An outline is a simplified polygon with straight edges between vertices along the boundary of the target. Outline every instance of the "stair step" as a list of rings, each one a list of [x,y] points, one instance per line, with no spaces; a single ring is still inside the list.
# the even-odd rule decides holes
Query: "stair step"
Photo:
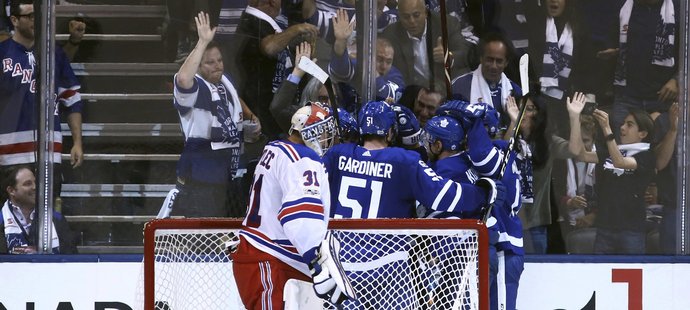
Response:
[[[165,197],[171,189],[175,188],[175,184],[63,184],[60,196],[64,198],[73,197],[157,197]]]
[[[85,34],[81,40],[94,41],[161,41],[161,35],[157,34]],[[55,38],[58,41],[65,41],[69,39],[70,34],[56,34]]]
[[[95,100],[93,101],[102,100],[172,100],[174,96],[170,93],[144,94],[135,94],[113,93],[80,93],[82,100]]]
[[[72,63],[71,65],[75,75],[80,76],[173,76],[178,70],[181,65],[174,63]]]
[[[84,123],[82,126],[82,136],[86,137],[91,136],[128,137],[158,136],[165,137],[178,137],[182,136],[179,124],[175,123],[159,123],[155,124],[137,123]],[[61,126],[64,136],[72,136],[69,127],[66,123],[62,123]]]
[[[87,17],[96,18],[125,18],[129,19],[134,18],[164,18],[167,12],[165,6],[161,5],[56,5],[56,17],[70,17],[83,15]]]
[[[180,156],[179,154],[84,154],[84,160],[93,161],[110,161],[114,162],[125,161],[175,161],[179,160]],[[62,154],[62,159],[64,163],[70,160],[70,154]]]

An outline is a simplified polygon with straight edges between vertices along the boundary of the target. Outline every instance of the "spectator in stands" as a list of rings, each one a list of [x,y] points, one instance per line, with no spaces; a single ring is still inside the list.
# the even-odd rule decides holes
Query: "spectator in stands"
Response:
[[[73,61],[75,55],[78,50],[81,43],[86,30],[86,24],[82,18],[72,18],[68,23],[69,38],[62,46],[70,61]]]
[[[295,54],[295,65],[291,74],[283,82],[274,96],[270,106],[270,112],[280,127],[281,131],[287,133],[291,125],[291,118],[298,109],[304,106],[307,101],[316,101],[328,104],[328,94],[323,85],[316,79],[311,79],[308,84],[316,84],[313,86],[308,86],[303,90],[301,96],[298,88],[306,73],[298,67],[299,62],[302,56],[311,57],[312,48],[310,43],[306,42],[302,42],[296,47]],[[316,91],[316,98],[312,95]],[[317,89],[316,82],[320,85]]]
[[[399,97],[397,103],[413,111],[414,114],[420,123],[420,126],[424,127],[427,121],[432,117],[433,117],[438,107],[442,104],[443,98],[439,93],[431,91],[424,87],[417,85],[409,85],[401,90],[397,91],[401,93],[395,97]]]
[[[672,104],[668,111],[657,116],[655,120],[655,125],[654,129],[656,145],[654,151],[656,158],[656,164],[657,174],[656,179],[658,203],[663,206],[662,224],[660,230],[660,241],[661,249],[663,254],[674,254],[676,251],[676,223],[678,207],[677,196],[677,183],[678,169],[676,139],[678,133],[679,107],[678,102]]]
[[[553,133],[553,129],[547,126],[547,108],[542,95],[537,91],[531,91],[526,102],[525,114],[520,125],[519,137],[520,151],[516,161],[522,177],[522,208],[520,214],[524,229],[530,231],[525,236],[525,250],[538,254],[545,254],[547,250],[547,240],[548,228],[552,223],[552,194],[551,179],[555,159],[573,158],[579,150],[575,145]],[[508,97],[507,112],[511,121],[504,137],[507,141],[510,138],[518,120],[519,110],[514,98]],[[573,101],[581,101],[584,105],[584,95],[577,93]],[[574,112],[569,111],[569,115],[572,119]],[[577,124],[579,124],[579,111],[577,117]],[[581,139],[579,133],[576,138]]]
[[[248,0],[222,0],[222,2],[215,39],[221,46],[224,60],[224,64],[226,64],[226,71],[235,78],[236,85],[238,89],[244,89],[245,77],[246,73],[242,72],[238,62],[239,57],[238,55],[237,42],[241,42],[241,36],[237,32],[237,28],[239,24],[241,15],[247,6]]]
[[[627,0],[621,8],[619,14],[619,23],[615,24],[615,32],[611,31],[610,48],[599,52],[598,57],[609,58],[616,56],[618,60],[614,78],[615,94],[612,115],[612,128],[619,128],[630,109],[643,109],[648,113],[666,111],[677,98],[679,92],[678,87],[678,53],[680,32],[679,27],[679,9],[678,2],[674,0],[651,0],[639,1]]]
[[[383,32],[382,37],[387,38],[393,45],[395,52],[393,65],[402,71],[403,78],[406,84],[415,84],[427,87],[433,90],[445,92],[445,81],[444,64],[445,60],[441,37],[441,18],[436,14],[429,15],[423,0],[400,0],[398,6],[400,20],[390,26]],[[462,35],[460,27],[456,19],[450,18],[447,25],[448,35],[449,65],[452,71],[451,79],[470,70],[469,65],[469,55],[473,45],[466,40]],[[427,40],[432,40],[434,50],[427,50]],[[431,18],[431,29],[427,29],[427,18]],[[431,81],[431,69],[433,69],[435,80]]]
[[[251,109],[260,119],[262,126],[263,132],[271,140],[276,139],[282,132],[268,109],[274,94],[293,66],[291,54],[288,47],[292,44],[302,41],[311,42],[317,37],[317,30],[315,26],[304,23],[296,24],[286,28],[279,25],[275,19],[279,14],[281,9],[279,1],[261,0],[251,0],[243,13],[236,33],[243,35],[243,41],[239,46],[240,63],[248,81],[243,91],[243,96],[247,101]]]
[[[165,0],[168,13],[168,21],[164,35],[166,48],[166,56],[171,59],[174,54],[174,62],[181,63],[185,60],[189,53],[194,47],[196,41],[194,29],[194,17],[201,11],[208,12],[211,19],[211,25],[217,26],[221,8],[221,0],[198,0],[194,1],[174,0]]]
[[[11,37],[12,25],[9,17],[10,5],[9,0],[1,0],[3,12],[0,15],[0,42],[10,38]]]
[[[423,87],[418,94],[413,106],[413,111],[415,115],[419,121],[422,128],[430,118],[434,116],[436,110],[441,104],[443,100],[443,97],[440,93],[429,90]]]
[[[510,43],[501,35],[497,33],[487,33],[480,41],[480,64],[477,69],[453,80],[452,85],[453,99],[457,99],[473,103],[482,102],[486,103],[494,107],[501,116],[502,122],[507,125],[509,121],[505,106],[509,96],[518,97],[522,96],[522,91],[518,85],[512,81],[505,75],[504,71],[512,59],[512,55]]]
[[[38,216],[36,212],[36,181],[33,172],[29,166],[18,165],[8,169],[3,177],[1,186],[8,196],[0,212],[0,253],[7,254],[32,254],[37,253],[38,227]],[[53,254],[76,254],[77,250],[74,237],[65,218],[58,211],[53,211],[51,230],[51,245]]]
[[[38,126],[37,109],[44,107],[37,102],[36,78],[38,74],[38,55],[34,55],[34,10],[33,1],[12,1],[10,11],[10,19],[15,29],[12,39],[0,42],[0,55],[3,60],[3,73],[0,77],[0,138],[0,166],[4,167],[20,164],[32,164],[36,162],[38,147],[36,130]],[[79,92],[80,86],[67,58],[62,49],[58,47],[55,51],[55,83],[56,103],[54,135],[54,151],[51,155],[54,163],[54,193],[60,193],[62,140],[60,116],[65,114],[71,131],[73,145],[70,151],[70,163],[74,169],[82,164],[83,154],[81,129],[82,121],[82,102]]]
[[[306,18],[306,22],[310,23],[318,27],[319,31],[319,36],[324,39],[331,45],[334,41],[334,26],[333,17],[339,15],[338,10],[344,10],[348,18],[340,18],[354,25],[355,5],[355,0],[305,0],[301,2],[303,3],[302,14]],[[380,33],[389,26],[397,21],[397,11],[388,9],[385,0],[376,0],[377,8],[377,29]]]
[[[347,45],[350,37],[353,31],[353,26],[348,20],[348,16],[344,9],[339,9],[336,16],[333,17],[333,26],[336,40],[333,45],[333,53],[328,67],[330,75],[337,81],[349,83],[356,89],[359,89],[361,85],[361,79],[355,74],[357,58],[352,55],[349,55]],[[377,96],[376,100],[384,100],[395,97],[395,92],[399,87],[404,87],[404,83],[401,72],[392,65],[394,57],[394,50],[392,44],[386,39],[382,38],[378,38],[376,44],[376,82],[377,92],[383,93]]]
[[[271,102],[270,111],[283,131],[288,133],[291,126],[292,115],[299,109],[305,106],[309,103],[318,102],[322,104],[327,108],[332,107],[326,87],[317,79],[313,77],[307,77],[309,80],[304,87],[301,94],[298,88],[306,74],[298,65],[302,56],[311,57],[312,48],[310,43],[302,42],[296,48],[295,65],[291,74],[283,82]],[[339,134],[342,139],[347,141],[352,140],[357,141],[359,135],[356,124],[356,120],[347,112],[343,108],[338,108],[338,124],[340,128]]]
[[[210,27],[209,16],[202,11],[195,19],[199,38],[196,46],[189,55],[175,76],[174,103],[178,111],[185,140],[185,145],[177,167],[177,188],[179,192],[174,203],[172,215],[183,215],[189,217],[220,217],[232,214],[241,214],[243,210],[228,210],[229,199],[234,198],[239,187],[239,181],[235,180],[239,164],[242,141],[242,118],[254,119],[253,115],[240,98],[228,75],[224,74],[224,69],[220,48],[213,40],[215,29]]]
[[[576,1],[570,0],[550,0],[535,11],[529,10],[531,14],[527,18],[530,22],[529,44],[530,66],[540,85],[542,94],[548,109],[548,118],[552,121],[551,125],[557,130],[557,134],[564,138],[568,137],[569,118],[565,100],[568,96],[572,96],[574,88],[579,91],[590,92],[590,88],[587,83],[587,57],[593,58],[594,54],[587,45],[589,41],[585,39],[585,32],[580,23],[581,19],[577,16]]]
[[[567,252],[573,254],[592,254],[595,234],[596,230],[593,226],[596,215],[596,199],[594,190],[595,174],[594,176],[595,164],[591,163],[587,163],[576,159],[566,159],[567,170],[566,179],[566,194],[561,198],[563,225],[561,225],[561,230],[565,239]],[[594,151],[594,142],[596,135],[596,125],[595,121],[591,115],[580,115],[580,122],[581,133],[584,149],[589,152]]]
[[[100,43],[98,40],[83,40],[83,38],[86,33],[95,34],[101,33],[101,27],[97,20],[85,17],[80,15],[72,18],[65,24],[65,28],[60,31],[69,33],[69,39],[61,44],[62,47],[71,62],[90,62],[96,53]]]
[[[446,13],[458,21],[463,37],[469,42],[476,45],[479,41],[479,37],[475,33],[474,25],[471,22],[468,14],[474,5],[470,4],[469,1],[463,0],[445,1],[446,9]],[[429,10],[437,14],[440,14],[440,7],[441,1],[437,0],[432,0],[428,2]]]
[[[617,145],[606,111],[595,110],[593,115],[602,130],[604,141],[597,140],[596,152],[585,152],[580,138],[570,140],[576,142],[574,148],[578,150],[578,158],[586,162],[597,163],[596,172],[597,214],[595,224],[597,231],[594,246],[594,252],[600,254],[646,254],[646,210],[645,193],[655,174],[656,159],[649,143],[653,136],[654,124],[650,115],[638,109],[630,111],[620,129],[621,145]],[[579,136],[581,130],[573,128],[574,135]]]
[[[481,33],[482,38],[486,33],[495,32],[500,32],[510,41],[517,52],[516,54],[520,56],[525,53],[529,43],[526,11],[530,9],[531,4],[537,5],[535,0],[529,4],[525,3],[531,1],[511,0],[489,0],[481,2],[484,24]]]

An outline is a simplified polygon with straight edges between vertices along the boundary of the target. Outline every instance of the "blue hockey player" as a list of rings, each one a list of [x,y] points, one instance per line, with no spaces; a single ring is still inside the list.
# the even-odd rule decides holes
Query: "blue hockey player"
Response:
[[[363,106],[358,116],[358,124],[363,145],[348,143],[334,146],[324,156],[323,161],[328,173],[332,192],[332,209],[336,218],[415,218],[415,200],[437,211],[476,211],[495,200],[497,193],[496,183],[488,178],[479,179],[475,185],[457,183],[440,177],[422,161],[417,153],[400,148],[389,146],[397,133],[396,114],[388,103],[380,101],[372,101]]]
[[[487,221],[490,239],[490,287],[491,309],[515,309],[515,305],[519,280],[524,264],[522,242],[522,226],[517,214],[521,206],[520,191],[520,175],[515,162],[515,152],[508,150],[508,142],[501,140],[492,141],[488,133],[495,134],[498,126],[498,117],[495,110],[483,104],[471,103],[460,101],[450,101],[440,107],[437,113],[427,124],[425,128],[430,138],[429,145],[432,159],[437,160],[431,164],[440,176],[459,182],[473,182],[481,177],[499,178],[502,164],[508,165],[500,181],[506,188],[506,199],[495,204]],[[429,216],[439,218],[478,218],[478,214],[451,212],[432,212]],[[508,161],[504,163],[504,158],[509,155]],[[463,141],[468,147],[462,148]]]
[[[372,101],[363,106],[358,116],[362,145],[347,143],[333,146],[323,157],[331,188],[331,207],[333,218],[416,218],[416,200],[438,211],[476,212],[503,195],[502,186],[487,178],[477,180],[476,185],[459,183],[440,177],[422,160],[417,152],[390,146],[395,139],[398,128],[398,115],[389,104],[381,101]],[[368,267],[346,271],[356,287],[365,282],[366,290],[371,296],[369,301],[362,298],[353,306],[367,308],[371,306],[370,300],[384,300],[392,302],[384,307],[392,309],[412,308],[420,302],[414,292],[399,285],[390,288],[393,279],[409,278],[413,262],[408,254],[413,249],[405,248],[389,251],[386,246],[371,246],[368,241],[361,244],[343,244],[343,253],[350,253],[347,247],[366,248],[366,255],[344,254],[341,258],[346,261],[350,259]],[[411,237],[392,237],[387,238],[411,239]],[[390,244],[396,240],[385,240]]]

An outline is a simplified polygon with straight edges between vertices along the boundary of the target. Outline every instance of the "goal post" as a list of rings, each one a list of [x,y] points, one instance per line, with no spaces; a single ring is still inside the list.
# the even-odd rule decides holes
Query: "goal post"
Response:
[[[488,235],[485,225],[476,220],[435,219],[331,219],[328,228],[341,245],[341,263],[357,294],[359,300],[346,302],[344,309],[489,309],[489,267]],[[243,309],[232,275],[232,261],[228,246],[239,241],[242,220],[237,219],[204,218],[200,219],[163,219],[147,222],[144,231],[144,310],[159,309]],[[324,309],[334,309],[334,307],[324,304]]]

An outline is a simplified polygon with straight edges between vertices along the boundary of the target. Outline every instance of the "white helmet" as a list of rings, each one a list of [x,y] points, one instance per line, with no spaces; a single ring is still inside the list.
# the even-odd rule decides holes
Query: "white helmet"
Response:
[[[335,121],[331,114],[318,103],[309,103],[296,111],[292,117],[289,134],[296,130],[300,133],[305,145],[314,150],[320,157],[324,154],[328,148],[332,146],[336,132]]]

